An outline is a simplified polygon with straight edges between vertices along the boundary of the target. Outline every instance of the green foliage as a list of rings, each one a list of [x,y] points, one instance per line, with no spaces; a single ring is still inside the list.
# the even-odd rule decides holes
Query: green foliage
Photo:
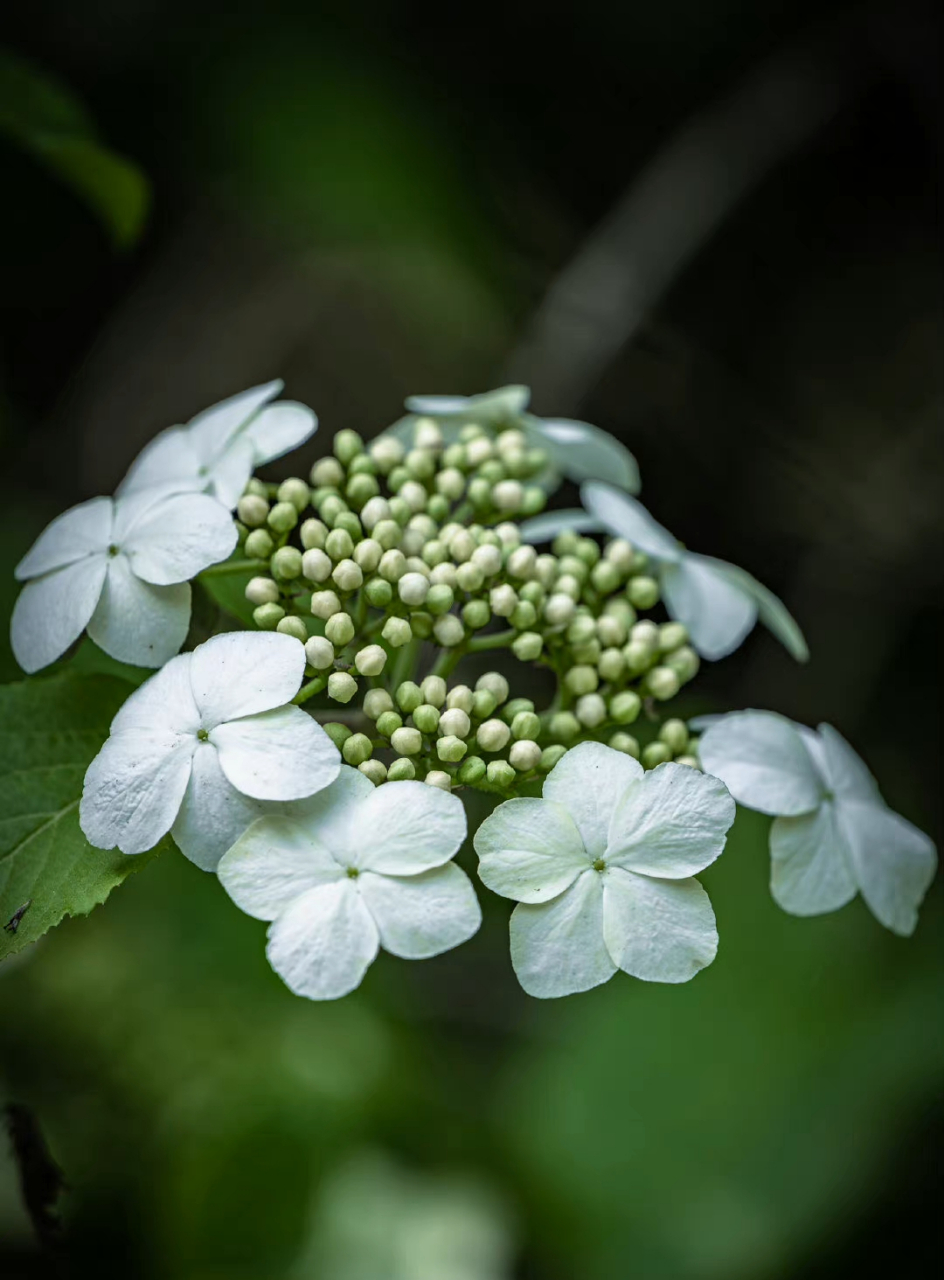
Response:
[[[0,49],[0,131],[26,149],[77,192],[104,223],[117,247],[132,245],[140,233],[148,207],[149,193],[147,181],[136,166],[101,143],[92,122],[80,104],[53,79],[6,51]]]
[[[113,677],[65,673],[46,679],[25,681],[0,688],[0,921],[6,926],[28,902],[19,921],[0,931],[0,960],[17,952],[68,916],[87,914],[118,885],[162,848],[134,858],[92,848],[80,830],[78,812],[85,771],[107,735],[110,721],[130,691],[130,685]]]

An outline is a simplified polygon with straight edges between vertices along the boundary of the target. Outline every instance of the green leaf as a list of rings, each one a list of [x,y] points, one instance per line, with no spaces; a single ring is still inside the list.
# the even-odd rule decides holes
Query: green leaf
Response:
[[[107,676],[65,673],[45,679],[29,680],[0,687],[0,925],[0,959],[15,953],[70,915],[87,914],[130,874],[155,856],[169,841],[146,854],[133,857],[93,848],[80,830],[78,812],[85,771],[106,737],[113,717],[132,689],[127,682]]]
[[[142,229],[149,202],[149,188],[146,178],[134,164],[113,152],[96,138],[95,127],[80,104],[55,80],[6,51],[0,50],[0,131],[27,150],[76,191],[108,229],[116,245],[123,248],[134,242]]]

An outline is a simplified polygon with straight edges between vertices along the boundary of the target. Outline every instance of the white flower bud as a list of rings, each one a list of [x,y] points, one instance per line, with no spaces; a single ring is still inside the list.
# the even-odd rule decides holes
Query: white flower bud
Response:
[[[569,596],[574,602],[579,601],[582,589],[580,583],[574,575],[568,574],[561,574],[554,585],[555,594],[563,594]]]
[[[426,542],[423,532],[419,529],[407,526],[404,530],[400,542],[400,546],[405,555],[410,556],[416,556],[420,554]]]
[[[341,610],[341,605],[337,594],[330,590],[324,590],[313,593],[311,603],[311,613],[325,621]]]
[[[424,603],[429,591],[429,581],[421,572],[407,572],[399,579],[397,586],[400,599],[409,606],[418,607]]]
[[[382,637],[391,647],[398,648],[411,641],[413,637],[412,628],[407,620],[397,617],[390,617],[385,622],[381,632]]]
[[[519,511],[523,502],[524,492],[522,485],[517,480],[502,480],[495,484],[492,490],[492,500],[494,505],[498,510],[511,513]]]
[[[304,622],[301,618],[294,615],[290,615],[285,617],[278,622],[276,629],[279,633],[291,636],[304,644],[308,637],[308,631]]]
[[[458,587],[457,567],[450,561],[445,561],[434,566],[430,574],[430,582],[435,585],[446,585],[455,591]]]
[[[465,637],[465,630],[460,619],[453,614],[448,613],[436,619],[433,628],[434,635],[438,643],[443,647],[454,647],[462,642]]]
[[[406,558],[400,549],[391,549],[384,553],[378,567],[378,572],[381,577],[392,583],[396,583],[406,571]]]
[[[501,432],[496,438],[496,446],[500,454],[524,450],[527,446],[527,439],[523,432],[515,428],[511,428]]]
[[[355,655],[354,664],[360,674],[367,677],[378,676],[383,670],[388,656],[382,646],[375,644],[366,646]]]
[[[491,440],[488,436],[481,435],[469,441],[466,446],[466,458],[470,469],[476,468],[493,456],[494,448]]]
[[[574,709],[578,721],[587,728],[594,729],[606,719],[607,712],[606,705],[602,697],[596,693],[588,693],[578,699]]]
[[[489,594],[489,601],[492,612],[499,617],[510,617],[518,603],[517,594],[509,584],[502,584],[492,589]]]
[[[478,590],[483,586],[485,576],[481,567],[472,561],[467,561],[457,566],[456,577],[458,588],[471,593]]]
[[[305,551],[302,558],[302,573],[309,581],[320,583],[327,581],[332,572],[333,566],[331,559],[323,549],[313,548]]]
[[[414,424],[414,443],[416,447],[427,449],[440,449],[443,442],[441,428],[435,419],[428,417],[418,417]]]
[[[335,651],[333,646],[327,638],[322,636],[313,636],[306,641],[305,646],[306,658],[310,666],[316,670],[328,670],[332,665],[335,658]]]
[[[422,734],[416,728],[402,727],[394,731],[391,737],[391,746],[398,755],[416,755],[422,750]]]
[[[342,648],[353,639],[355,632],[354,624],[350,615],[344,612],[334,613],[325,623],[325,636],[338,648]]]
[[[653,654],[659,647],[659,627],[650,620],[644,620],[633,625],[630,631],[630,641],[634,643],[645,644]]]
[[[626,643],[628,634],[626,626],[621,618],[613,615],[603,615],[596,621],[596,636],[606,648],[620,647]]]
[[[447,694],[446,704],[449,709],[458,708],[471,715],[474,704],[474,697],[472,689],[468,685],[461,684],[453,687]]]
[[[412,555],[406,556],[405,567],[405,572],[410,573],[418,573],[422,576],[429,582],[431,578],[431,569],[420,556]]]
[[[553,584],[558,572],[558,565],[557,558],[548,552],[538,556],[535,562],[533,577],[546,588],[550,588]]]
[[[369,450],[370,456],[382,474],[386,474],[394,467],[401,463],[405,454],[405,448],[396,437],[389,435],[384,435],[375,440],[371,445]]]
[[[358,686],[357,682],[350,674],[343,672],[333,672],[328,679],[327,692],[329,697],[341,703],[347,703],[356,695]]]
[[[406,502],[411,511],[416,513],[424,510],[428,499],[428,494],[424,485],[414,480],[407,480],[398,491],[398,496]]]
[[[476,691],[484,690],[492,694],[496,701],[496,705],[500,705],[508,699],[510,690],[507,679],[497,671],[489,671],[479,677],[475,686]]]
[[[505,722],[497,719],[492,719],[484,722],[479,727],[476,734],[476,742],[481,749],[490,752],[502,751],[511,739],[511,729]]]
[[[323,487],[340,487],[344,480],[345,476],[344,470],[340,463],[334,457],[325,457],[316,462],[311,469],[310,476],[311,485],[316,488]]]
[[[384,497],[376,496],[366,502],[360,513],[361,524],[368,532],[372,531],[377,523],[382,520],[390,519],[390,505]]]
[[[386,780],[387,776],[387,771],[386,767],[380,760],[374,759],[368,759],[357,766],[360,771],[365,774],[376,787]]]
[[[504,548],[512,550],[521,545],[521,537],[518,525],[511,521],[498,523],[494,530]]]
[[[544,616],[547,622],[553,626],[565,625],[570,622],[574,615],[576,607],[572,598],[565,594],[554,593],[549,597],[544,606]]]
[[[509,762],[518,772],[528,772],[537,768],[541,758],[541,747],[532,740],[524,739],[514,743],[509,752]]]
[[[319,519],[309,518],[304,521],[300,528],[300,539],[305,550],[314,548],[323,549],[329,531],[327,525]]]
[[[434,786],[445,791],[450,791],[452,786],[452,781],[450,776],[447,772],[440,770],[430,770],[423,781],[428,785]]]
[[[634,551],[630,543],[623,539],[615,539],[609,542],[605,550],[605,557],[624,577],[628,575],[633,567]]]
[[[457,706],[446,710],[441,716],[439,724],[439,732],[441,736],[454,736],[458,738],[466,738],[471,731],[471,722],[468,713]]]
[[[245,596],[248,602],[256,606],[271,603],[277,603],[280,598],[279,588],[273,579],[260,576],[251,579],[245,589]]]
[[[363,585],[363,571],[352,559],[343,559],[335,567],[332,574],[333,581],[341,591],[356,591]]]
[[[391,518],[378,521],[371,531],[372,535],[385,551],[399,547],[402,537],[402,530],[396,519]]]
[[[354,548],[353,558],[356,564],[366,573],[373,573],[377,568],[384,553],[380,543],[371,538],[366,538],[358,542]]]
[[[446,468],[436,476],[435,484],[437,491],[452,501],[457,501],[464,493],[466,481],[462,472],[456,468]]]
[[[364,714],[370,719],[376,721],[382,714],[395,710],[395,705],[391,695],[386,689],[371,689],[365,695],[363,706]]]
[[[460,564],[469,561],[476,549],[477,544],[473,535],[466,529],[462,529],[448,540],[449,551],[454,561]]]
[[[502,564],[502,558],[500,550],[496,547],[489,544],[477,546],[471,557],[471,562],[479,568],[486,577],[494,576],[500,571]]]
[[[520,580],[526,580],[532,577],[537,559],[537,554],[534,547],[529,545],[518,547],[509,554],[507,565],[510,575]]]
[[[422,681],[420,686],[425,703],[440,709],[446,701],[447,693],[446,681],[441,677],[434,675],[429,675]]]
[[[246,494],[239,499],[236,510],[239,520],[249,528],[261,527],[265,524],[269,513],[269,504],[266,499],[255,494]]]
[[[291,477],[282,482],[277,491],[277,497],[280,502],[290,502],[299,513],[308,506],[310,499],[310,490],[308,485],[301,479],[297,477]]]

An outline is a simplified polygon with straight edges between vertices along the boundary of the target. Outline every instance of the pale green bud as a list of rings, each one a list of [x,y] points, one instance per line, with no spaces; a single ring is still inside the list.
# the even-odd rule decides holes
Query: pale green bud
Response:
[[[637,739],[633,736],[624,732],[616,732],[608,739],[608,745],[613,749],[628,755],[638,760],[640,756],[640,746]]]
[[[513,652],[519,661],[527,662],[536,660],[541,654],[543,650],[543,638],[538,632],[525,631],[515,638],[511,646]]]
[[[407,467],[402,462],[390,471],[387,481],[388,487],[395,495],[410,478],[410,473]]]
[[[397,583],[406,571],[406,558],[400,550],[395,549],[385,551],[378,566],[378,572],[381,577],[392,583]]]
[[[537,559],[537,554],[534,547],[529,545],[517,546],[509,555],[507,563],[508,572],[514,577],[520,580],[530,579],[534,571]]]
[[[576,696],[592,693],[597,689],[599,681],[598,672],[590,665],[579,665],[571,668],[567,672],[564,678],[564,683],[568,690]]]
[[[613,647],[605,650],[601,653],[597,664],[598,672],[603,680],[613,682],[620,680],[624,672],[626,664],[624,656],[619,648]]]
[[[509,584],[501,584],[491,589],[489,596],[489,602],[493,613],[500,617],[509,618],[518,604],[517,594]]]
[[[272,554],[274,543],[269,533],[264,529],[255,529],[248,534],[245,543],[245,552],[248,557],[258,559],[266,559]]]
[[[358,767],[359,771],[365,774],[374,785],[378,786],[387,779],[387,770],[385,765],[380,760],[374,759],[370,759],[361,763]]]
[[[634,549],[625,539],[614,539],[607,544],[605,551],[605,557],[616,569],[620,576],[624,578],[629,575],[633,566],[634,556]]]
[[[390,508],[386,499],[378,496],[372,496],[363,506],[360,512],[361,524],[370,533],[382,521],[390,519]]]
[[[532,603],[525,601],[519,600],[509,617],[511,624],[517,629],[524,631],[534,626],[537,620],[537,611]]]
[[[493,487],[491,496],[492,502],[496,509],[503,512],[514,513],[521,509],[524,497],[524,490],[519,481],[512,479],[505,479],[497,482]]]
[[[371,689],[365,695],[363,706],[364,714],[369,718],[376,721],[385,712],[394,711],[394,702],[389,692],[384,689]]]
[[[688,754],[684,754],[677,757],[675,763],[700,770],[701,766],[700,762],[696,756]]]
[[[358,541],[363,535],[363,530],[357,515],[353,512],[345,510],[338,513],[333,520],[333,530],[343,530],[351,538],[352,544]]]
[[[330,722],[323,725],[324,730],[332,741],[340,750],[347,739],[352,736],[352,730],[344,724],[337,722]]]
[[[475,691],[487,691],[495,698],[496,706],[502,704],[508,699],[510,690],[507,680],[500,672],[491,671],[483,674],[476,680]],[[472,710],[466,706],[465,710]]]
[[[632,626],[630,633],[631,642],[645,643],[653,654],[657,651],[659,640],[659,627],[650,620],[643,620]]]
[[[609,703],[609,717],[618,724],[629,724],[636,720],[640,712],[642,703],[640,698],[633,690],[625,690],[613,696]]]
[[[308,637],[308,631],[302,619],[296,616],[286,616],[278,622],[276,629],[280,633],[292,636],[304,644]]]
[[[355,733],[346,739],[341,749],[342,756],[346,763],[357,767],[371,758],[373,748],[370,740],[364,733]]]
[[[510,700],[502,710],[502,717],[509,725],[513,722],[514,717],[522,712],[534,712],[535,708],[535,704],[531,699],[521,697]]]
[[[312,548],[305,551],[302,557],[302,573],[309,581],[320,583],[327,581],[331,574],[333,567],[332,561],[325,551],[317,548]]]
[[[578,699],[575,708],[575,714],[580,723],[586,727],[592,729],[598,727],[606,718],[606,705],[602,697],[596,693],[588,693]]]
[[[415,682],[405,681],[398,686],[395,695],[397,704],[404,713],[409,714],[418,708],[424,701],[422,690]]]
[[[395,731],[391,737],[391,746],[398,755],[417,755],[422,749],[422,735],[419,729],[404,727]]]
[[[486,578],[493,576],[499,572],[502,566],[502,557],[499,548],[488,544],[477,546],[471,557],[471,563],[479,568]]]
[[[471,468],[477,468],[489,460],[494,455],[494,448],[492,440],[484,435],[480,435],[466,442],[466,451],[467,465]]]
[[[518,591],[519,599],[523,602],[532,604],[536,610],[540,609],[543,604],[546,597],[545,589],[536,581],[528,581],[521,586]]]
[[[270,561],[270,568],[274,577],[287,581],[292,580],[300,576],[302,571],[302,553],[296,548],[292,546],[284,546],[274,552]]]
[[[667,720],[659,731],[659,739],[669,747],[673,755],[678,755],[684,753],[689,743],[689,736],[687,726],[683,720],[675,718]]]
[[[487,781],[500,788],[507,789],[515,783],[516,777],[516,772],[513,766],[507,761],[501,759],[488,762],[486,772]]]
[[[405,525],[413,513],[411,505],[398,495],[389,500],[389,504],[392,518],[401,526]]]
[[[312,487],[340,487],[344,480],[345,476],[342,466],[333,458],[328,457],[320,460],[313,465],[309,476]]]
[[[239,499],[236,510],[239,520],[250,528],[256,528],[265,525],[269,512],[269,505],[265,498],[254,494],[247,494]]]
[[[573,578],[582,586],[586,583],[589,577],[589,568],[577,555],[565,555],[559,558],[558,565],[559,575],[566,575]]]
[[[318,504],[319,514],[325,523],[333,527],[335,520],[348,510],[346,502],[336,494],[330,494]]]
[[[463,472],[455,468],[446,468],[437,475],[435,482],[437,491],[451,501],[456,501],[461,498],[465,490],[466,481]]]
[[[267,522],[270,528],[279,533],[286,533],[295,527],[298,521],[298,511],[292,503],[286,502],[277,502],[268,513]]]
[[[621,648],[628,640],[628,629],[621,618],[613,616],[603,615],[596,620],[596,632],[598,640],[607,648]]]
[[[511,725],[511,732],[513,737],[518,740],[527,739],[535,739],[539,736],[541,729],[541,721],[535,712],[521,711],[514,716]]]
[[[511,739],[511,728],[500,719],[490,719],[480,725],[476,733],[476,742],[483,751],[494,752],[503,750]]]
[[[451,609],[454,603],[454,593],[451,587],[443,584],[430,586],[426,601],[426,608],[435,616],[445,614]]]
[[[327,526],[320,519],[308,518],[302,524],[300,530],[300,539],[304,549],[323,549],[328,532]]]
[[[277,491],[277,498],[280,503],[285,502],[290,503],[300,513],[308,506],[310,499],[310,489],[303,479],[292,477],[282,482]]]
[[[268,489],[265,483],[256,477],[251,477],[247,482],[244,491],[245,494],[252,494],[262,497],[266,497],[268,493]]]
[[[452,468],[464,471],[468,465],[467,453],[464,444],[457,442],[446,447],[443,451],[441,461],[444,468]]]
[[[382,637],[391,647],[398,648],[408,643],[414,636],[409,622],[404,619],[396,617],[390,617],[385,622],[381,632]]]
[[[471,592],[478,591],[484,584],[484,574],[480,566],[469,561],[458,565],[456,572],[456,581],[459,588],[464,591]]]
[[[634,607],[641,609],[648,609],[654,607],[660,597],[659,585],[655,578],[647,576],[639,576],[631,579],[628,584],[626,590],[627,597]]]
[[[545,589],[550,589],[557,575],[557,560],[555,556],[545,553],[537,557],[534,568],[534,576]]]
[[[677,674],[670,666],[657,666],[646,675],[646,686],[649,692],[660,701],[668,700],[677,694],[681,683]]]
[[[393,599],[393,589],[390,583],[376,576],[365,583],[364,592],[370,605],[376,608],[385,609]]]
[[[406,481],[400,488],[397,495],[401,501],[406,503],[410,510],[414,514],[424,511],[428,498],[428,493],[423,484],[411,479]]]
[[[471,725],[469,714],[460,707],[450,707],[441,714],[438,731],[442,736],[454,736],[460,738],[466,738],[471,733]]]
[[[397,584],[399,597],[405,604],[415,607],[421,606],[425,601],[428,594],[430,585],[426,577],[418,572],[405,572],[398,580]]]
[[[438,643],[443,647],[449,648],[459,645],[465,638],[465,629],[460,619],[453,614],[447,614],[435,620],[433,627],[433,633]]]
[[[416,770],[413,762],[405,758],[400,758],[391,763],[388,767],[387,772],[387,780],[391,782],[396,781],[403,781],[415,779]]]
[[[654,655],[649,645],[640,641],[630,641],[622,650],[629,672],[637,674],[643,672],[651,665]]]
[[[445,791],[450,791],[452,786],[452,781],[448,772],[440,770],[430,770],[423,781],[428,785],[433,786]]]
[[[473,694],[473,705],[471,715],[480,720],[484,720],[490,717],[498,705],[494,696],[487,690],[476,690]]]
[[[662,653],[671,653],[688,642],[689,637],[687,628],[683,624],[676,622],[670,622],[659,626],[658,647]]]
[[[383,549],[377,541],[371,538],[364,538],[354,548],[353,558],[355,562],[364,573],[373,573],[378,567],[383,554]]]
[[[392,436],[381,436],[371,443],[370,450],[370,455],[380,473],[386,475],[394,467],[401,463],[405,453],[404,447],[399,440]]]
[[[435,538],[426,542],[421,551],[421,556],[431,569],[449,560],[449,552],[445,542]]]
[[[422,682],[420,687],[425,703],[435,708],[442,708],[447,696],[447,687],[445,679],[436,675],[428,675]]]
[[[596,623],[589,613],[583,612],[576,615],[568,626],[566,634],[567,641],[574,645],[579,645],[588,643],[596,637]]]
[[[448,541],[449,552],[454,561],[460,564],[469,561],[477,546],[476,542],[472,534],[467,529],[462,529]]]
[[[373,475],[361,473],[353,475],[350,479],[345,489],[345,495],[347,499],[355,509],[359,510],[369,501],[379,494],[379,484]]]
[[[335,567],[332,574],[332,579],[340,591],[350,592],[358,590],[363,584],[363,571],[353,559],[342,559]]]
[[[360,674],[367,677],[376,677],[383,671],[387,658],[387,654],[383,647],[375,643],[364,647],[355,655],[354,664]]]
[[[440,712],[436,707],[424,702],[413,711],[412,716],[415,727],[425,734],[435,734],[439,728],[440,718]]]
[[[580,583],[574,575],[568,574],[561,574],[554,585],[554,592],[558,595],[562,594],[567,596],[575,602],[579,600],[582,588]]]
[[[555,537],[552,543],[552,550],[556,556],[565,556],[575,554],[579,539],[579,535],[572,530],[565,529],[558,533]]]
[[[429,449],[437,449],[441,448],[443,441],[441,429],[437,421],[433,418],[423,416],[416,419],[414,425],[414,441],[417,446]]]
[[[356,431],[349,429],[342,429],[336,433],[333,442],[333,450],[335,455],[342,464],[346,466],[350,464],[356,456],[363,451],[363,442],[360,436]]]
[[[601,595],[608,595],[617,590],[621,582],[621,575],[615,565],[610,560],[600,560],[591,570],[590,579],[593,586]]]
[[[389,739],[394,733],[403,726],[403,719],[396,711],[390,710],[385,710],[377,717],[376,724],[377,733],[381,736]]]
[[[651,769],[670,760],[672,753],[668,745],[660,741],[655,741],[648,744],[643,748],[641,759],[645,768]]]
[[[253,610],[253,619],[257,626],[264,630],[275,630],[280,622],[285,616],[285,611],[282,606],[273,602],[261,604]]]
[[[423,640],[429,639],[433,634],[433,617],[429,612],[416,610],[410,613],[410,624],[415,638]]]
[[[336,612],[325,621],[325,635],[337,649],[343,648],[353,639],[355,632],[354,622],[346,612]]]
[[[327,536],[324,549],[334,562],[352,557],[354,547],[353,540],[350,534],[344,528],[334,528]]]
[[[547,623],[552,626],[560,626],[568,624],[573,618],[576,606],[572,598],[565,594],[555,592],[549,597],[544,606],[544,617]]]
[[[596,564],[601,559],[601,550],[597,543],[591,538],[584,536],[579,536],[575,550],[575,554],[589,566]]]
[[[541,749],[537,742],[525,739],[514,743],[509,752],[509,761],[513,768],[520,772],[529,772],[536,769],[540,764],[542,753]]]
[[[682,683],[686,682],[692,679],[698,672],[700,665],[700,658],[693,648],[687,645],[683,645],[665,657],[662,663],[675,671]]]
[[[251,579],[245,589],[245,596],[248,602],[254,605],[260,605],[279,602],[280,596],[279,587],[271,578],[259,576]]]
[[[622,595],[607,600],[604,605],[603,616],[611,617],[619,619],[625,627],[628,635],[630,626],[636,623],[637,617],[636,611]]]
[[[525,449],[527,445],[527,440],[523,432],[515,428],[508,428],[498,434],[495,443],[499,453],[513,452]]]
[[[437,755],[442,762],[456,763],[464,757],[467,751],[467,744],[456,736],[449,735],[439,738],[436,744]]]
[[[471,715],[473,705],[473,690],[465,684],[459,684],[450,689],[447,695],[446,704],[449,709],[457,708]]]
[[[341,611],[341,605],[337,594],[331,590],[324,590],[313,593],[310,607],[312,615],[326,621]]]
[[[320,671],[329,669],[333,664],[335,657],[335,651],[333,646],[327,638],[322,636],[312,636],[305,643],[306,660],[313,669]]]
[[[328,679],[327,692],[329,697],[342,703],[347,703],[356,695],[358,688],[357,681],[347,672],[333,672]]]
[[[393,519],[384,518],[376,522],[371,531],[373,538],[381,547],[385,551],[397,548],[402,540],[403,531],[400,525]]]
[[[571,646],[571,658],[574,664],[596,666],[600,658],[602,650],[599,642],[595,638],[584,645]]]
[[[540,771],[546,773],[550,772],[563,757],[566,754],[567,748],[560,744],[554,744],[543,749],[541,753],[540,759],[538,767]]]
[[[471,756],[464,760],[456,776],[459,783],[467,785],[474,785],[483,779],[486,774],[486,763],[480,756]]]

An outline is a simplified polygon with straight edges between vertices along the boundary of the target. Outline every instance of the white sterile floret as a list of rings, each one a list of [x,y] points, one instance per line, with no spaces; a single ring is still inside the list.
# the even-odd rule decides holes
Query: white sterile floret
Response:
[[[166,428],[138,455],[118,490],[119,496],[157,485],[174,492],[210,492],[232,511],[255,468],[282,456],[305,442],[317,430],[317,417],[309,407],[290,401],[270,402],[283,388],[279,379],[231,397],[198,414],[186,425]]]
[[[86,628],[93,641],[114,658],[137,666],[158,667],[179,651],[189,629],[191,597],[190,579],[212,564],[226,559],[236,546],[237,531],[228,510],[211,496],[150,490],[120,498],[96,498],[64,512],[47,527],[15,569],[16,578],[26,583],[16,602],[11,622],[11,640],[14,653],[23,670],[32,673],[58,659]]]
[[[482,915],[472,886],[464,872],[451,861],[464,839],[467,821],[459,798],[420,782],[396,781],[377,788],[359,771],[343,765],[334,785],[295,807],[290,817],[266,816],[252,825],[221,861],[217,872],[225,889],[244,912],[270,922],[267,955],[272,967],[295,993],[313,999],[338,999],[359,985],[380,947],[404,959],[424,959],[466,942],[478,929]]]
[[[189,653],[174,658],[129,697],[112,722],[110,736],[86,773],[80,812],[81,828],[93,846],[134,854],[150,849],[169,831],[184,854],[202,868],[213,871],[222,853],[267,806],[259,802],[296,800],[320,790],[336,779],[340,765],[339,752],[323,729],[304,710],[289,703],[299,687],[305,668],[305,650],[298,640],[276,633],[231,632],[216,636]]]
[[[675,764],[663,764],[647,774],[632,757],[597,743],[584,743],[567,752],[546,778],[542,799],[513,799],[499,806],[479,829],[473,842],[480,859],[479,876],[490,889],[519,903],[511,917],[511,957],[523,989],[537,997],[555,997],[586,990],[603,983],[619,969],[646,981],[686,982],[714,959],[718,942],[714,916],[708,896],[693,876],[719,857],[735,813],[735,804],[719,780]]]
[[[864,763],[835,729],[825,723],[815,732],[769,711],[744,711],[711,721],[697,748],[703,768],[722,779],[740,804],[776,816],[770,834],[772,896],[785,911],[802,916],[838,910],[859,892],[881,924],[899,934],[910,935],[916,927],[918,908],[935,873],[936,851],[930,838],[886,805]]]

